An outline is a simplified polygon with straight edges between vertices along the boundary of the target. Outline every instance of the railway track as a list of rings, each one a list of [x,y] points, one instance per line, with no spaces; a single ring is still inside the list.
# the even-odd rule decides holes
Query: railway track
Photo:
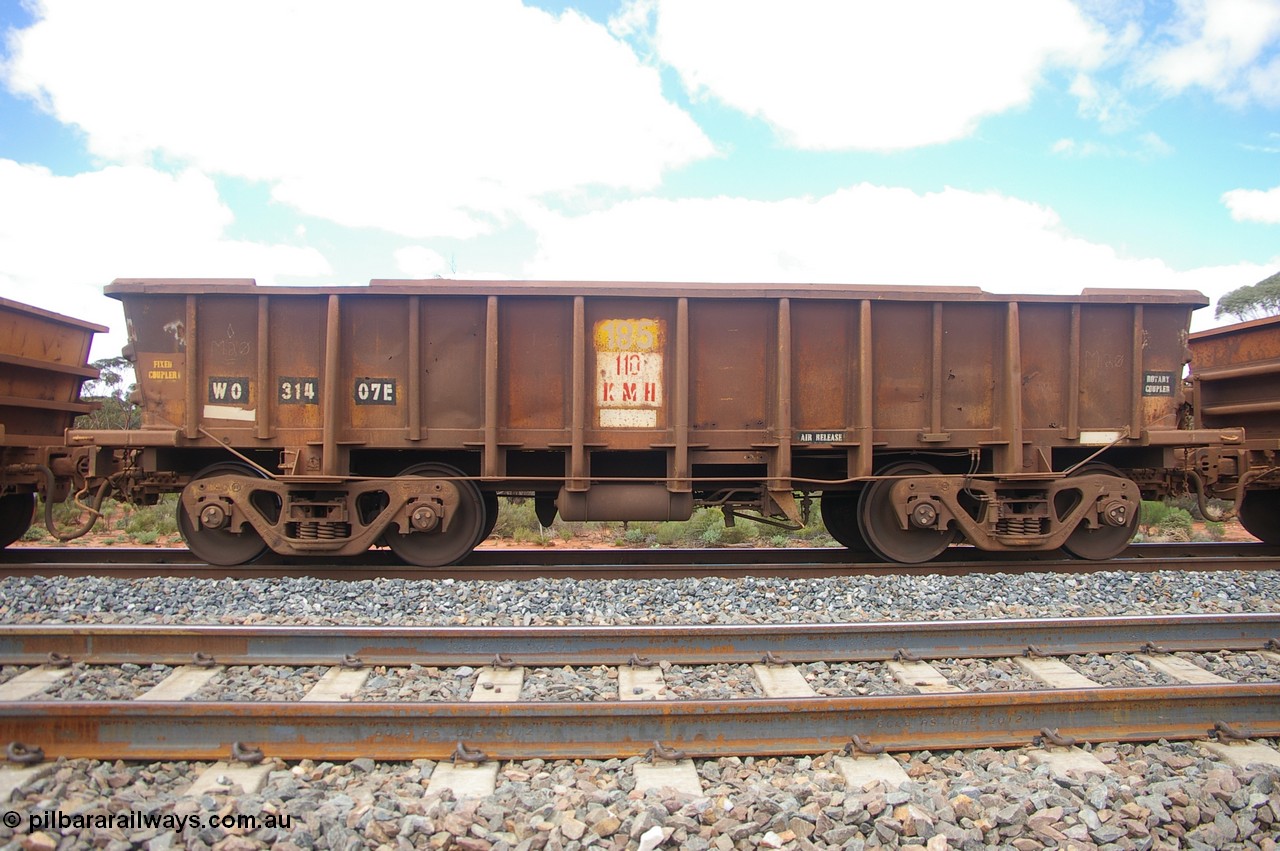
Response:
[[[990,573],[1046,572],[1080,574],[1107,571],[1148,572],[1159,570],[1236,571],[1280,568],[1280,548],[1258,543],[1150,544],[1131,545],[1118,559],[1086,561],[1049,554],[1015,560],[967,547],[952,547],[940,560],[921,565],[851,562],[844,548],[770,549],[478,549],[460,565],[430,569],[403,565],[388,550],[372,550],[361,557],[308,563],[269,554],[255,564],[232,566],[202,564],[186,549],[123,547],[101,548],[65,547],[13,548],[0,552],[0,576],[108,576],[120,578],[176,577],[234,579],[310,576],[351,579],[447,577],[464,580],[547,578],[610,579],[760,576],[799,578],[920,574],[955,575]]]
[[[21,755],[145,760],[226,759],[233,753],[292,759],[445,760],[460,754],[466,760],[631,757],[651,749],[671,758],[830,752],[855,742],[865,750],[910,750],[1025,745],[1047,736],[1051,743],[1280,736],[1280,681],[1234,682],[1195,665],[1194,651],[1244,653],[1270,667],[1279,664],[1280,614],[1069,619],[771,626],[506,628],[0,626],[0,664],[28,668],[0,685],[0,739]],[[225,675],[230,668],[326,665],[321,681],[299,701],[190,701],[190,684]],[[462,666],[477,666],[471,699],[388,703],[360,698],[369,672],[413,665],[417,677],[457,678]],[[133,700],[57,700],[48,696],[90,666],[173,665],[168,679]],[[1041,686],[983,693],[960,690],[932,665],[960,659],[1016,661]],[[613,689],[600,700],[521,700],[525,678],[566,666],[596,670]],[[899,684],[892,694],[818,694],[804,673],[815,664],[882,666]],[[696,683],[700,666],[749,665],[756,697],[673,700],[675,671]],[[1134,654],[1143,668],[1164,672],[1158,682],[1102,687],[1068,663],[1088,654]]]

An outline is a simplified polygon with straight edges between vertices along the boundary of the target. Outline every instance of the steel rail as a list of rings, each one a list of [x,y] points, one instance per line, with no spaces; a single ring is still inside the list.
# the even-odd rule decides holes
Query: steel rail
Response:
[[[316,577],[346,580],[398,579],[521,580],[536,578],[613,579],[668,579],[714,577],[773,577],[793,579],[851,576],[947,575],[1040,573],[1083,574],[1113,571],[1136,573],[1163,571],[1256,571],[1280,569],[1280,550],[1260,544],[1218,545],[1213,544],[1141,545],[1129,548],[1121,558],[1103,561],[1068,560],[1053,553],[1023,555],[1016,561],[992,559],[969,547],[951,549],[942,560],[919,565],[851,562],[843,549],[772,550],[740,549],[700,550],[490,550],[478,552],[462,564],[443,568],[421,568],[395,563],[382,551],[371,552],[367,558],[310,562],[282,559],[235,566],[217,566],[195,562],[187,551],[178,549],[51,549],[20,548],[0,553],[0,577],[39,576],[145,578],[259,579],[263,578]]]
[[[583,548],[495,547],[483,546],[464,558],[463,566],[487,566],[517,564],[589,565],[594,564],[639,565],[663,564],[822,563],[848,563],[850,554],[844,547],[812,547],[766,548],[739,546],[704,548],[593,547]],[[12,546],[0,551],[0,564],[85,562],[142,564],[150,561],[168,564],[197,564],[199,560],[184,547],[109,546],[105,547],[65,546]],[[1121,559],[1213,558],[1248,557],[1280,554],[1280,548],[1259,542],[1158,543],[1131,544],[1123,553]],[[974,562],[987,560],[1008,563],[1011,553],[986,552],[968,545],[950,546],[936,561]],[[356,557],[326,559],[323,564],[334,566],[357,566],[361,564],[400,565],[389,549],[377,548]],[[319,564],[314,560],[282,556],[268,552],[257,561],[258,565]],[[1016,553],[1019,560],[1066,561],[1060,552]]]
[[[818,624],[517,627],[406,627],[273,625],[0,625],[0,664],[40,664],[53,652],[92,664],[184,664],[198,652],[223,664],[333,665],[352,655],[366,665],[486,665],[500,653],[525,666],[626,664],[632,655],[689,664],[759,661],[768,651],[789,661],[876,661],[890,659],[901,649],[921,658],[995,658],[1021,655],[1030,648],[1051,655],[1144,651],[1151,643],[1169,651],[1258,650],[1280,637],[1280,613],[1190,615]]]
[[[264,703],[22,702],[0,706],[0,740],[42,748],[47,758],[166,760],[227,758],[234,742],[259,747],[266,756],[291,760],[369,757],[380,760],[449,759],[459,741],[493,759],[630,757],[645,752],[655,740],[695,757],[819,753],[840,749],[855,735],[890,750],[1017,746],[1029,744],[1046,727],[1082,742],[1205,738],[1220,720],[1253,736],[1280,736],[1280,683],[1269,683],[842,698],[756,699],[719,702],[691,701],[478,704],[474,703]]]

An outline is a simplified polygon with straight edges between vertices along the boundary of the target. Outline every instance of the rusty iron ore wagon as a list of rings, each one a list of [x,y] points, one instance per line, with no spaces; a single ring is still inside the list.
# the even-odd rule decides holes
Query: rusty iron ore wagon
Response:
[[[1211,472],[1219,482],[1241,478],[1240,488],[1226,488],[1222,496],[1233,500],[1237,491],[1246,495],[1237,507],[1240,522],[1252,535],[1269,544],[1280,544],[1280,317],[1271,317],[1191,334],[1189,344],[1193,359],[1192,382],[1196,428],[1243,427],[1247,438],[1240,446],[1198,449],[1197,469]]]
[[[66,499],[73,483],[83,484],[92,471],[87,464],[95,453],[86,449],[67,449],[64,437],[77,415],[92,411],[93,405],[79,400],[83,381],[98,379],[99,372],[87,364],[93,333],[107,331],[105,327],[0,298],[0,521],[0,548],[20,539],[32,523],[36,492],[46,494],[46,515],[51,513],[52,504]]]
[[[240,563],[264,552],[320,556],[354,554],[383,542],[410,564],[441,566],[464,558],[493,527],[499,493],[532,496],[541,520],[684,520],[699,505],[784,526],[804,522],[816,497],[831,535],[850,548],[904,563],[926,562],[960,539],[995,552],[1064,549],[1082,558],[1111,558],[1127,545],[1138,521],[1140,496],[1174,487],[1188,448],[1239,440],[1238,432],[1182,427],[1189,313],[1208,302],[1197,292],[1086,289],[1079,297],[993,295],[976,288],[432,281],[374,281],[366,287],[262,288],[250,280],[117,280],[105,290],[123,304],[145,420],[140,431],[73,431],[72,443],[122,450],[131,471],[123,481],[134,497],[181,489],[178,523],[193,552],[214,563]]]

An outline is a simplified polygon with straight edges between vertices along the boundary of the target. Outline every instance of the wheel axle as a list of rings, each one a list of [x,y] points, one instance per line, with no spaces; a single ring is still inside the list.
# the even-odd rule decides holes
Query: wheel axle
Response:
[[[201,527],[207,529],[221,529],[226,525],[228,518],[227,513],[223,506],[219,504],[208,504],[202,508],[199,515],[200,519]]]
[[[911,524],[918,528],[931,528],[936,524],[938,517],[938,512],[935,506],[930,502],[922,501],[915,506],[910,513]]]
[[[410,522],[414,530],[420,532],[429,532],[436,528],[440,523],[440,517],[437,511],[431,505],[420,505],[412,511],[410,518]]]

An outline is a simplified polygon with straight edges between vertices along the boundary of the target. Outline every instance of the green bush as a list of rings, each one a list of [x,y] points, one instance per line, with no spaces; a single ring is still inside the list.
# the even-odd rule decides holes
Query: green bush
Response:
[[[583,530],[598,525],[563,521],[557,517],[549,527],[542,527],[536,516],[534,502],[530,497],[517,497],[511,498],[499,497],[499,512],[491,536],[510,539],[518,543],[531,543],[543,546],[549,545],[555,537],[565,541],[573,540]]]
[[[1150,527],[1156,527],[1168,517],[1172,509],[1171,505],[1161,501],[1151,501],[1143,500],[1141,505],[1139,525]]]
[[[659,524],[655,534],[655,542],[661,546],[672,546],[681,542],[685,534],[685,522],[677,521],[666,521]]]
[[[1191,541],[1195,535],[1193,516],[1189,510],[1176,504],[1176,499],[1167,502],[1153,501],[1142,501],[1139,522],[1141,527],[1154,533],[1156,538],[1171,541]]]
[[[535,513],[533,500],[525,498],[514,499],[500,498],[498,517],[492,532],[494,536],[521,540],[517,533],[524,533],[525,540],[534,534],[540,534],[542,530]]]
[[[629,545],[643,545],[653,543],[652,539],[656,537],[657,524],[646,522],[628,523],[622,539]]]
[[[758,537],[760,526],[752,521],[739,519],[734,526],[723,528],[721,539],[722,544],[739,544],[751,541]]]
[[[1208,520],[1199,509],[1198,498],[1190,493],[1168,498],[1166,501],[1169,506],[1182,509],[1189,513],[1195,523]],[[1209,498],[1207,506],[1213,516],[1222,516],[1233,511],[1235,503],[1214,498]]]
[[[177,494],[166,494],[154,506],[130,506],[126,514],[121,528],[142,543],[152,543],[159,537],[178,533],[176,517],[178,498]],[[141,540],[145,536],[149,536],[149,540]]]
[[[69,530],[81,525],[84,513],[75,503],[73,499],[53,504],[53,515],[55,526],[60,531]],[[22,541],[35,542],[53,542],[54,540],[45,527],[45,507],[43,499],[37,495],[34,518],[31,525],[22,537]],[[113,501],[107,500],[103,510],[105,514],[113,504]]]
[[[822,524],[816,502],[808,525],[800,530],[784,533],[750,520],[738,520],[733,527],[725,527],[723,510],[716,508],[698,508],[687,521],[608,523],[569,523],[556,518],[551,527],[544,529],[538,523],[531,498],[500,498],[499,515],[492,534],[524,544],[549,543],[553,537],[568,541],[583,532],[605,532],[612,536],[614,545],[623,546],[711,547],[745,543],[783,547],[800,543],[807,546],[836,546]]]
[[[1193,533],[1193,521],[1190,513],[1183,509],[1177,508],[1171,508],[1167,516],[1156,524],[1156,528],[1163,534],[1179,540],[1190,540]]]
[[[162,539],[177,538],[178,534],[176,515],[178,497],[175,493],[162,496],[153,506],[138,506],[110,499],[105,500],[101,508],[101,516],[90,532],[108,536],[100,539],[102,544],[152,544]],[[83,523],[87,516],[72,498],[53,506],[55,526],[60,532],[69,532]],[[52,543],[55,539],[45,530],[43,501],[38,498],[35,520],[23,537],[23,541]]]

